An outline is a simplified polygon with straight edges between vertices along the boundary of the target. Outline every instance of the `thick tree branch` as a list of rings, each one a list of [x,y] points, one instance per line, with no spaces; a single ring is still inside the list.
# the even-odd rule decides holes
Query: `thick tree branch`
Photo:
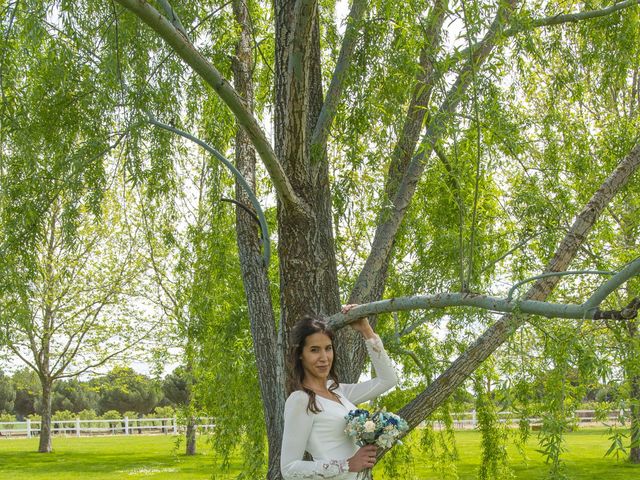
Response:
[[[569,304],[555,303],[533,300],[523,300],[507,298],[502,298],[479,294],[469,293],[443,293],[432,295],[423,295],[393,298],[360,305],[352,309],[346,314],[338,313],[329,318],[331,329],[338,330],[356,319],[368,316],[409,310],[467,306],[497,312],[537,315],[552,318],[579,319],[595,319],[598,307],[608,294],[617,289],[628,280],[634,276],[640,275],[640,257],[617,273],[599,288],[593,296],[586,302],[582,304]],[[633,304],[618,312],[621,319],[624,311],[633,310]],[[609,318],[615,318],[615,311],[611,311]],[[563,276],[559,274],[568,272],[555,272],[553,276]]]
[[[264,163],[280,199],[289,206],[302,213],[308,211],[309,206],[298,197],[294,191],[265,134],[251,111],[247,108],[246,104],[229,83],[221,74],[187,39],[175,26],[147,2],[143,0],[115,0],[131,11],[150,27],[173,48],[177,55],[184,61],[214,89],[236,117],[239,124],[243,127]]]
[[[326,96],[315,127],[312,134],[311,143],[312,151],[325,145],[330,128],[337,112],[337,108],[342,96],[344,89],[344,82],[351,65],[360,30],[361,21],[367,6],[367,0],[353,0],[350,12],[347,18],[347,25],[344,36],[339,55]]]
[[[288,67],[290,76],[295,77],[298,81],[303,82],[304,72],[304,58],[306,53],[308,42],[316,8],[316,0],[296,0],[293,15],[293,27],[290,39],[290,45],[291,51],[289,57],[289,62]]]
[[[178,31],[183,34],[186,39],[189,38],[186,31],[179,18],[177,14],[173,8],[167,0],[157,0],[160,5],[164,10],[167,17]]]
[[[482,46],[476,50],[462,69],[454,83],[448,92],[438,111],[430,121],[418,152],[413,156],[399,185],[391,206],[382,215],[384,221],[380,223],[376,231],[370,253],[351,293],[350,302],[356,303],[367,296],[376,283],[376,279],[385,266],[398,230],[414,194],[427,160],[433,151],[433,147],[441,137],[450,118],[460,102],[464,93],[472,81],[471,71],[478,68],[488,57],[495,45],[497,33],[509,19],[518,0],[512,0],[502,4],[482,42]]]
[[[255,213],[246,211],[247,193],[237,181],[235,187],[236,203],[240,208],[236,208],[236,237],[242,277],[247,304],[259,385],[263,400],[263,410],[269,444],[267,480],[280,479],[280,452],[283,427],[282,421],[285,401],[284,358],[279,350],[275,314],[271,301],[268,267],[262,262],[255,222]],[[233,10],[235,19],[240,28],[236,49],[235,60],[232,65],[235,89],[248,101],[249,108],[253,108],[254,88],[251,73],[254,67],[251,44],[252,40],[249,9],[246,0],[233,0]],[[235,153],[236,166],[250,185],[256,186],[256,156],[245,132],[240,129],[236,132]],[[263,362],[259,359],[270,359]]]
[[[606,282],[592,294],[592,296],[583,304],[587,308],[596,308],[615,290],[619,287],[618,278],[620,275],[622,278],[622,283],[635,276],[640,273],[640,257],[631,262],[618,274]]]
[[[624,308],[620,310],[611,310],[603,311],[599,309],[596,310],[593,317],[594,319],[617,320],[622,320],[627,321],[637,317],[640,306],[640,298],[636,297]]]

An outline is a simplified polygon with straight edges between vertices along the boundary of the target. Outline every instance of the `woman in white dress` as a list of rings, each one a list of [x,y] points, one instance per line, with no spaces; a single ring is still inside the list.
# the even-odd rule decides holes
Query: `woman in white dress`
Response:
[[[395,371],[379,337],[373,331],[366,317],[351,323],[352,327],[363,335],[367,349],[377,376],[371,380],[355,384],[339,383],[334,370],[333,333],[328,329],[324,319],[316,316],[306,316],[297,323],[292,332],[292,360],[294,368],[291,388],[292,392],[285,404],[283,441],[281,455],[281,471],[285,480],[301,479],[329,479],[340,480],[355,479],[361,470],[374,466],[377,448],[370,445],[359,448],[352,437],[345,435],[346,415],[360,403],[370,400],[396,385],[398,380]],[[303,459],[306,451],[313,460]],[[346,313],[351,306],[342,310]]]

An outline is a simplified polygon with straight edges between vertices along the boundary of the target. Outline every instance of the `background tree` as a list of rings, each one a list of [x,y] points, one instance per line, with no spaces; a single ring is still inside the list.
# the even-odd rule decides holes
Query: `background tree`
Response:
[[[121,414],[131,411],[140,416],[150,413],[159,403],[161,399],[161,389],[157,382],[127,367],[115,367],[106,375],[95,380],[100,389],[99,412],[117,411]]]
[[[52,405],[52,412],[56,412],[64,410],[74,413],[78,413],[85,410],[91,410],[96,411],[98,406],[98,393],[91,388],[87,382],[82,382],[76,379],[69,379],[69,380],[57,382],[53,388]]]
[[[0,412],[7,413],[13,412],[14,406],[14,402],[16,398],[16,392],[13,385],[11,377],[9,377],[0,370]]]
[[[164,378],[162,382],[162,390],[164,397],[169,405],[176,407],[184,406],[189,401],[189,394],[187,390],[188,386],[188,381],[185,377],[186,373],[184,367],[178,367]]]
[[[57,198],[49,214],[44,217],[43,233],[45,237],[34,253],[37,272],[31,281],[24,279],[28,287],[22,308],[25,315],[16,325],[11,318],[2,317],[2,325],[7,349],[37,373],[42,389],[40,451],[47,452],[51,450],[50,429],[50,416],[54,382],[64,378],[72,378],[98,367],[129,349],[148,333],[141,307],[132,305],[129,298],[136,293],[136,277],[141,273],[141,266],[134,239],[136,233],[123,227],[121,220],[122,211],[115,198],[105,209],[100,226],[92,225],[93,217],[80,209],[75,220],[76,236],[72,241],[65,236],[64,217],[70,213],[63,209],[63,199]]]
[[[12,380],[16,393],[14,405],[14,410],[18,418],[23,419],[39,411],[41,402],[42,394],[40,382],[36,372],[27,367],[23,367],[15,371],[12,377]]]

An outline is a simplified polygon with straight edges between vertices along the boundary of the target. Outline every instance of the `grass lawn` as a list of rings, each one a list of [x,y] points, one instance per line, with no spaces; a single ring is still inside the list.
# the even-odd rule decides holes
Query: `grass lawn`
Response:
[[[21,480],[61,480],[72,479],[107,480],[135,478],[174,480],[201,479],[233,479],[240,471],[240,458],[236,459],[229,474],[216,473],[213,466],[214,462],[211,450],[204,438],[199,439],[199,454],[194,457],[187,457],[182,454],[183,444],[177,452],[174,436],[119,436],[113,437],[53,438],[54,454],[36,454],[37,439],[0,439],[0,479]],[[572,480],[588,479],[593,480],[640,480],[640,465],[634,465],[603,456],[609,444],[605,431],[584,429],[567,435],[567,451],[564,455],[567,477]],[[475,480],[480,461],[480,434],[474,431],[463,431],[456,434],[460,459],[456,466],[460,480]],[[524,462],[514,447],[510,446],[508,451],[518,480],[544,479],[548,469],[537,450],[535,434],[527,448],[528,462]],[[414,479],[441,479],[426,462],[417,454],[413,458]],[[389,480],[378,468],[375,480]]]
[[[610,445],[606,429],[583,429],[566,435],[566,451],[562,457],[566,466],[565,475],[571,480],[640,480],[640,465],[633,465],[624,460],[617,461],[614,457],[603,457]],[[518,480],[544,480],[549,470],[549,466],[545,464],[542,455],[535,450],[539,448],[536,435],[534,431],[526,447],[526,462],[513,444],[507,449],[511,465]],[[460,458],[456,465],[459,480],[469,480],[476,479],[480,463],[480,434],[475,431],[458,431],[455,437]],[[443,479],[430,466],[417,457],[414,460],[415,479]]]

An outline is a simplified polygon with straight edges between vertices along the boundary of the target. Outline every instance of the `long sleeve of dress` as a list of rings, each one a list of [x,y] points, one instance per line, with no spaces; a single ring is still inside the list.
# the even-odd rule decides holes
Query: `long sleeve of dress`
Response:
[[[370,357],[377,376],[367,381],[355,384],[347,384],[341,383],[340,387],[347,399],[356,405],[363,402],[368,401],[380,395],[394,386],[398,384],[398,378],[390,359],[385,351],[381,340],[378,335],[374,335],[374,337],[365,341],[366,348]]]
[[[291,394],[285,403],[283,440],[281,454],[281,472],[285,480],[304,479],[330,479],[348,471],[348,459],[312,461],[302,460],[312,428],[314,419],[314,414],[307,412],[308,395],[301,391],[296,391]]]

